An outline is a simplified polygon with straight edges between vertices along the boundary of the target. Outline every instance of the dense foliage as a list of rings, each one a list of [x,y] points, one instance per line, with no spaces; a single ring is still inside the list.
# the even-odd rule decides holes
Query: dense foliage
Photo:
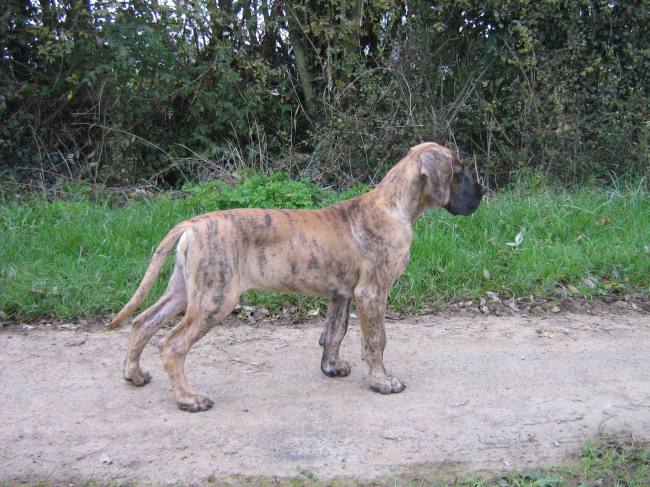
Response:
[[[650,3],[646,0],[505,0],[501,1],[345,0],[128,0],[10,0],[0,15],[0,162],[11,177],[50,183],[59,178],[87,178],[115,183],[146,177],[175,186],[207,174],[223,176],[243,167],[264,171],[279,169],[326,184],[345,184],[358,178],[373,182],[412,144],[427,139],[455,145],[491,186],[502,184],[515,172],[539,171],[573,182],[610,173],[644,175],[648,169],[650,45]]]

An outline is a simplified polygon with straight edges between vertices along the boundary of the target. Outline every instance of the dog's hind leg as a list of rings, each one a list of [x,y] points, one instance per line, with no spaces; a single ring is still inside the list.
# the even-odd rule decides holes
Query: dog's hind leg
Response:
[[[340,345],[347,331],[348,325],[349,308],[351,299],[342,297],[335,297],[329,300],[325,326],[319,342],[324,348],[321,363],[321,369],[323,373],[331,377],[340,376],[347,376],[350,372],[351,368],[348,362],[339,359],[339,351]]]
[[[151,375],[141,369],[140,364],[141,355],[146,345],[157,331],[167,322],[185,310],[187,305],[187,298],[185,282],[181,266],[177,264],[174,269],[166,290],[158,301],[135,318],[133,324],[123,370],[123,378],[137,386],[143,386],[151,380]]]
[[[182,321],[166,336],[159,341],[159,348],[162,361],[170,380],[172,390],[179,409],[195,412],[207,410],[214,404],[206,395],[194,390],[189,384],[186,377],[184,367],[186,357],[192,345],[202,337],[218,322],[224,319],[232,310],[239,300],[239,289],[234,286],[229,286],[230,290],[224,288],[217,293],[214,288],[207,288],[204,295],[189,303],[187,311]]]

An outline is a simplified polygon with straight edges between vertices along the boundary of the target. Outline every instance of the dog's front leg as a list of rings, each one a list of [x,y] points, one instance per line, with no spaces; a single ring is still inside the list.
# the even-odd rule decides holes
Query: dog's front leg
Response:
[[[341,376],[347,376],[350,372],[351,368],[349,362],[339,359],[339,351],[340,345],[347,331],[348,323],[349,308],[351,299],[342,297],[334,297],[329,301],[325,325],[319,343],[324,347],[321,364],[321,369],[323,373],[330,377]]]
[[[406,385],[397,378],[388,374],[383,365],[383,354],[386,344],[386,338],[384,318],[388,294],[388,290],[376,285],[360,285],[355,290],[355,297],[360,317],[364,351],[363,354],[369,367],[369,382],[372,389],[383,394],[398,393],[405,389]]]

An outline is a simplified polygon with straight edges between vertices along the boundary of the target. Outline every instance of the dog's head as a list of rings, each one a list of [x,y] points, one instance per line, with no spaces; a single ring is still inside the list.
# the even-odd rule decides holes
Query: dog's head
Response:
[[[465,166],[454,151],[434,143],[425,143],[412,148],[413,155],[420,164],[421,184],[421,193],[420,202],[423,207],[442,207],[454,215],[469,215],[477,209],[486,190],[480,183],[473,181],[467,173]]]

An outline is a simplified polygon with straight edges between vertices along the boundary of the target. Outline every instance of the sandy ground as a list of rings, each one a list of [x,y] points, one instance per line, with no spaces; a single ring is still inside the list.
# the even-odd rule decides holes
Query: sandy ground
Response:
[[[129,329],[108,333],[95,327],[74,331],[35,329],[25,333],[15,326],[0,331],[0,481],[131,480],[154,484],[185,483],[236,476],[319,477],[350,476],[367,479],[405,469],[426,468],[466,472],[512,470],[529,466],[558,464],[579,453],[586,440],[601,432],[608,434],[631,433],[641,440],[650,440],[650,316],[637,313],[598,316],[562,313],[537,317],[527,316],[501,317],[425,316],[387,323],[388,345],[384,359],[389,369],[409,385],[403,393],[384,397],[367,388],[365,364],[360,360],[359,327],[353,319],[341,353],[352,362],[353,370],[348,378],[326,378],[320,371],[319,327],[315,322],[297,326],[245,325],[217,327],[190,352],[187,369],[190,381],[210,395],[216,405],[207,412],[193,414],[177,410],[155,348],[156,337],[144,353],[144,368],[153,373],[154,381],[140,390],[121,380],[121,367]]]

